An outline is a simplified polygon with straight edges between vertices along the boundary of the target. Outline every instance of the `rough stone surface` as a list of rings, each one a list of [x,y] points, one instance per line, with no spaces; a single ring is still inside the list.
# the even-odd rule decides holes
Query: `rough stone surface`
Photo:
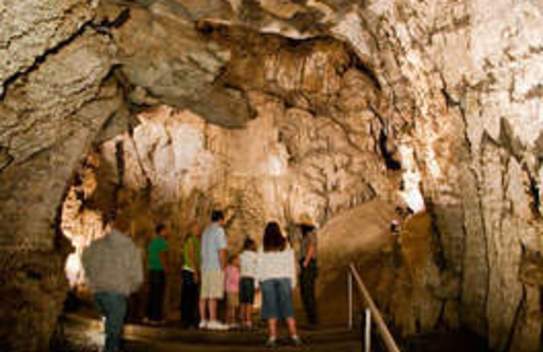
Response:
[[[94,4],[84,1],[53,2],[48,5],[29,2],[2,3],[0,7],[3,17],[1,34],[3,41],[1,57],[12,61],[0,64],[3,85],[6,89],[0,102],[0,144],[2,148],[2,164],[0,176],[0,234],[0,257],[2,262],[0,290],[3,298],[1,308],[4,313],[0,320],[1,350],[24,351],[46,350],[65,296],[66,282],[62,274],[65,257],[68,251],[56,233],[54,226],[58,207],[63,198],[66,183],[80,159],[86,152],[104,122],[124,103],[117,83],[108,79],[116,51],[108,37],[83,26],[92,18]]]
[[[1,84],[0,91],[1,97],[7,83],[14,80],[14,76],[26,71],[50,51],[60,46],[79,31],[83,26],[93,18],[95,5],[88,0],[49,1],[45,3],[40,1],[31,0],[17,1],[5,0],[0,5],[0,20],[2,27],[0,34],[0,80]]]

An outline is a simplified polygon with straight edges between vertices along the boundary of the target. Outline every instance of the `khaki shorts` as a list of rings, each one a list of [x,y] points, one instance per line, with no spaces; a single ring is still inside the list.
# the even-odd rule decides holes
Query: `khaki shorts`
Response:
[[[239,307],[239,293],[227,292],[227,306],[232,307]]]
[[[224,295],[225,284],[224,279],[224,273],[221,271],[202,271],[202,281],[200,297],[203,299],[222,299]]]

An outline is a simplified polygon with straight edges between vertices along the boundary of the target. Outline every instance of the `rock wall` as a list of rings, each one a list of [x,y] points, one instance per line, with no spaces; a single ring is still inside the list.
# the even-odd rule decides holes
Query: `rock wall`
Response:
[[[230,252],[235,253],[240,250],[243,239],[248,235],[260,241],[265,222],[274,219],[284,224],[286,229],[304,213],[311,213],[322,223],[336,214],[374,198],[378,189],[382,197],[395,195],[391,183],[396,177],[387,177],[384,161],[374,151],[375,143],[366,142],[366,152],[361,153],[362,146],[353,145],[347,138],[363,139],[364,130],[348,133],[332,120],[324,116],[313,116],[297,108],[287,108],[276,98],[258,93],[251,93],[251,103],[258,117],[242,129],[231,130],[215,126],[188,111],[178,111],[170,107],[161,107],[139,115],[140,123],[131,134],[125,133],[101,145],[96,156],[100,166],[96,169],[84,164],[81,180],[70,192],[63,213],[64,229],[79,250],[96,236],[92,226],[94,215],[114,207],[120,209],[122,217],[131,223],[130,231],[143,248],[153,234],[154,225],[159,222],[169,223],[172,229],[170,259],[174,267],[181,267],[181,244],[193,221],[204,227],[209,221],[207,217],[212,206],[226,210]],[[178,271],[171,271],[168,306],[174,312],[179,303]],[[74,194],[79,189],[85,201],[74,207]]]
[[[541,125],[537,78],[542,57],[536,48],[541,47],[541,37],[534,35],[542,25],[541,5],[534,2],[511,3],[507,1],[491,2],[482,1],[425,3],[375,1],[359,13],[378,43],[380,52],[374,66],[383,86],[390,88],[400,114],[411,119],[413,124],[411,145],[415,148],[422,173],[424,194],[432,205],[443,247],[444,263],[449,270],[462,278],[461,293],[461,322],[489,339],[490,345],[495,350],[536,351],[541,345],[541,314],[534,313],[542,308],[536,297],[541,294],[540,284],[528,283],[519,276],[519,270],[529,253],[541,253],[541,225],[539,203],[541,182],[538,146]]]

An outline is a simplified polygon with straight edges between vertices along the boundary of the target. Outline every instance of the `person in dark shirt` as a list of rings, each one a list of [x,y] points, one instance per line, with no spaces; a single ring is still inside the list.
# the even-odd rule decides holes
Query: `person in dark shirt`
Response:
[[[312,326],[318,325],[318,316],[315,292],[315,284],[318,273],[317,258],[317,233],[315,224],[308,214],[303,214],[298,223],[301,234],[300,253],[300,290],[302,301],[307,318],[308,323]]]

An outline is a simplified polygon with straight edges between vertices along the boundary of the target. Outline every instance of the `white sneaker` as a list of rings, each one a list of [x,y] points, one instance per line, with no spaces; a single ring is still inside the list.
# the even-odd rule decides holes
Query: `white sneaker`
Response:
[[[229,329],[228,325],[226,325],[218,321],[209,321],[207,325],[208,330],[225,331]]]
[[[203,330],[208,329],[209,324],[208,321],[204,320],[200,321],[198,328]]]

